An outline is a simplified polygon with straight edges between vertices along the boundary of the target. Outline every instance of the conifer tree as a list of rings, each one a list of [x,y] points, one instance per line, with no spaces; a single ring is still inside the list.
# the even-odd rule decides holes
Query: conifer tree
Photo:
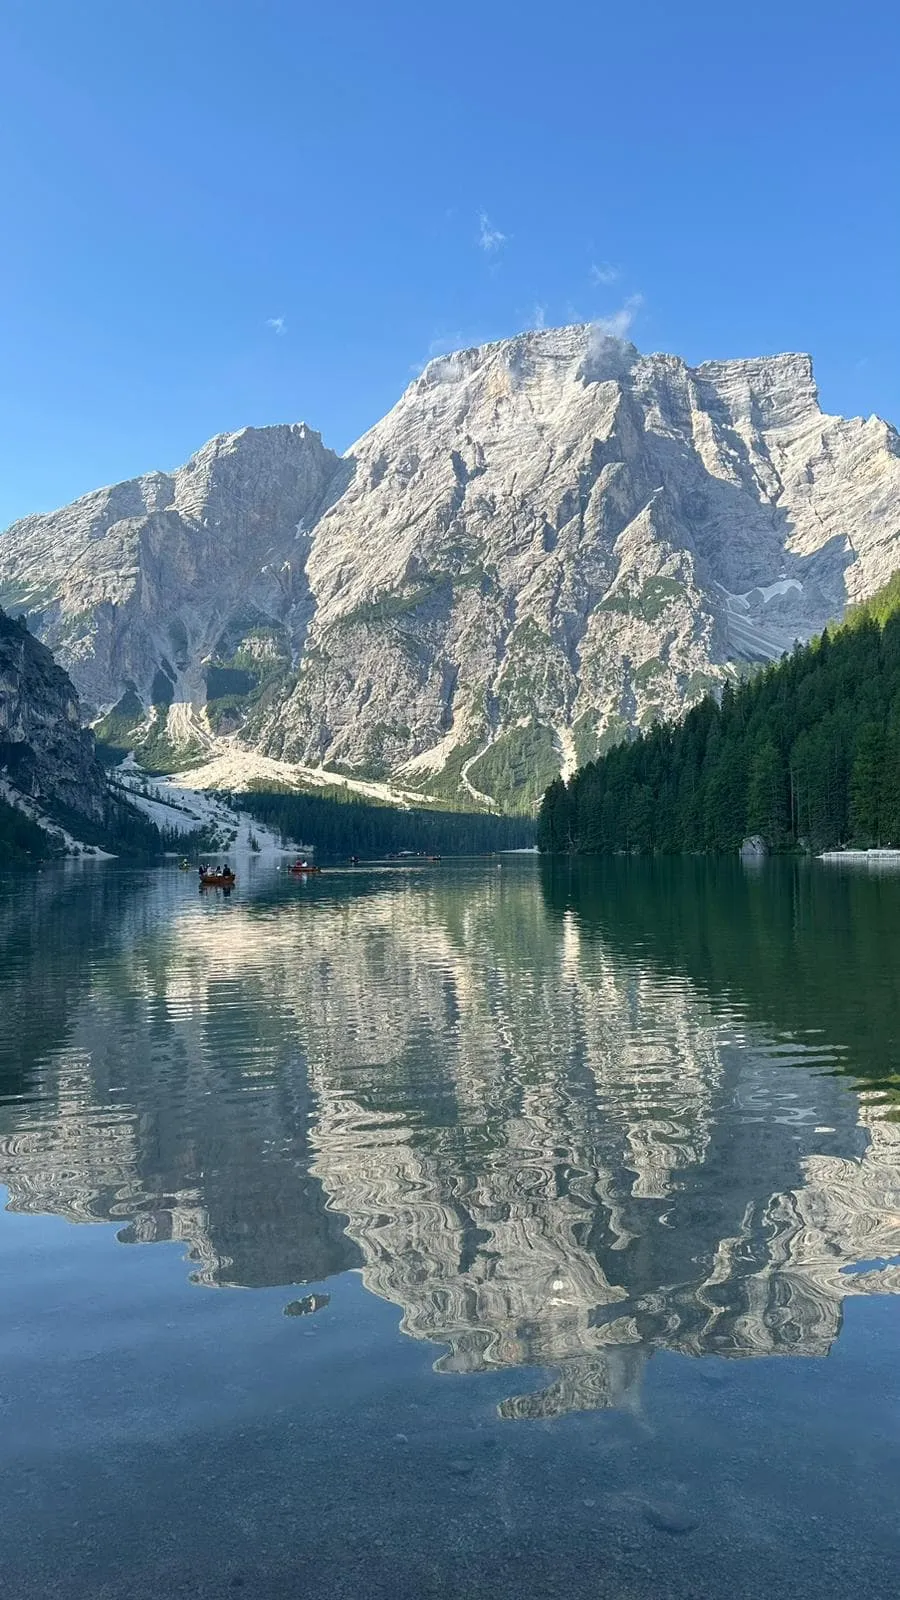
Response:
[[[868,604],[852,608],[846,622],[737,687],[726,683],[719,701],[712,695],[690,710],[681,724],[659,724],[578,771],[567,786],[558,778],[546,793],[538,833],[542,849],[596,852],[731,851],[747,832],[761,834],[773,850],[900,843],[900,572]]]
[[[882,821],[882,778],[885,750],[883,729],[875,722],[869,722],[863,727],[857,745],[850,781],[850,830],[853,837],[862,844],[876,846],[881,843]]]

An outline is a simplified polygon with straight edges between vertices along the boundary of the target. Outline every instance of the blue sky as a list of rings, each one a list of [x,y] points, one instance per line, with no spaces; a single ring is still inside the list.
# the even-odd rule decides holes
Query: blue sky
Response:
[[[0,175],[5,239],[0,258],[0,524],[125,476],[178,464],[215,431],[304,418],[340,450],[386,411],[431,352],[508,335],[532,324],[615,317],[642,349],[675,351],[689,360],[810,349],[827,409],[900,418],[900,222],[898,218],[900,25],[895,4],[758,0],[752,5],[702,0],[634,0],[629,4],[492,0],[327,0],[0,0]]]

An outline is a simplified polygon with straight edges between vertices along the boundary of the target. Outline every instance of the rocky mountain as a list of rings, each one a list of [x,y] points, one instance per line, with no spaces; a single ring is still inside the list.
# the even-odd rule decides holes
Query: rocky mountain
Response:
[[[291,613],[295,628],[312,608],[305,573],[308,542],[303,520],[316,510],[340,463],[303,424],[216,437],[175,474],[155,473],[96,492],[49,516],[27,517],[1,538],[3,600],[28,611],[44,639],[72,673],[91,710],[110,707],[131,684],[146,705],[180,702],[199,707],[206,703],[205,664],[219,652],[229,653],[254,627]]]
[[[92,734],[82,727],[78,696],[70,679],[55,662],[50,651],[30,634],[26,626],[0,611],[0,781],[40,809],[64,807],[101,823],[106,802],[106,785],[103,770],[97,762]]]
[[[51,835],[60,848],[79,840],[111,842],[118,833],[131,831],[135,843],[154,832],[129,806],[110,792],[104,771],[96,756],[93,733],[83,726],[79,700],[72,682],[43,644],[33,637],[25,624],[0,612],[0,799],[4,803],[0,829],[0,854],[44,852],[38,834]]]
[[[95,715],[118,704],[118,732],[163,746],[164,757],[232,735],[268,757],[451,796],[530,800],[557,769],[568,771],[632,729],[679,710],[744,663],[772,659],[875,590],[900,563],[900,443],[893,427],[878,419],[842,419],[821,412],[808,356],[795,355],[688,366],[676,356],[647,355],[586,325],[532,333],[432,361],[391,411],[339,461],[305,425],[244,431],[213,440],[183,469],[99,491],[52,515],[25,518],[0,537],[0,599],[25,609],[71,673]]]

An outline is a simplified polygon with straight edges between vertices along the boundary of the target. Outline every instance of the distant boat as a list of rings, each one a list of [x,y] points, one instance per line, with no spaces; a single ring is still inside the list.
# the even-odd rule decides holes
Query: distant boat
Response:
[[[209,872],[200,874],[200,887],[211,887],[232,888],[236,882],[236,875],[232,872]]]
[[[306,876],[312,874],[319,874],[323,870],[319,866],[298,861],[292,864],[288,870],[292,875],[301,876]]]

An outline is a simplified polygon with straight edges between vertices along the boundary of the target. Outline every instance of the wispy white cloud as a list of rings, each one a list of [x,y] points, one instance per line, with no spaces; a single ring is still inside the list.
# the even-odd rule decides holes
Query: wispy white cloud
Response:
[[[436,333],[429,342],[428,351],[429,359],[438,355],[453,353],[461,348],[465,342],[463,334],[459,331],[451,331],[444,333]]]
[[[272,330],[278,336],[282,336],[286,333],[287,325],[284,315],[266,319],[266,326]]]
[[[537,332],[546,328],[546,307],[540,303],[535,303],[532,309],[530,320],[530,327]]]
[[[469,342],[461,331],[457,330],[436,332],[429,341],[425,358],[410,365],[410,371],[417,375],[421,374],[430,361],[442,356],[450,355],[460,350]]]
[[[593,283],[603,286],[608,286],[617,281],[621,276],[621,269],[607,262],[591,264],[590,276]]]
[[[643,301],[643,295],[636,293],[629,296],[618,309],[609,315],[594,319],[590,328],[587,351],[582,371],[587,380],[603,381],[620,375],[630,364],[633,347],[627,339],[634,321]]]
[[[489,218],[482,210],[479,214],[479,227],[478,242],[481,249],[488,255],[496,254],[507,241],[507,235],[492,225]]]
[[[599,335],[620,339],[626,338],[631,329],[637,314],[644,302],[643,295],[638,292],[629,296],[619,308],[609,316],[594,319],[593,326]]]

